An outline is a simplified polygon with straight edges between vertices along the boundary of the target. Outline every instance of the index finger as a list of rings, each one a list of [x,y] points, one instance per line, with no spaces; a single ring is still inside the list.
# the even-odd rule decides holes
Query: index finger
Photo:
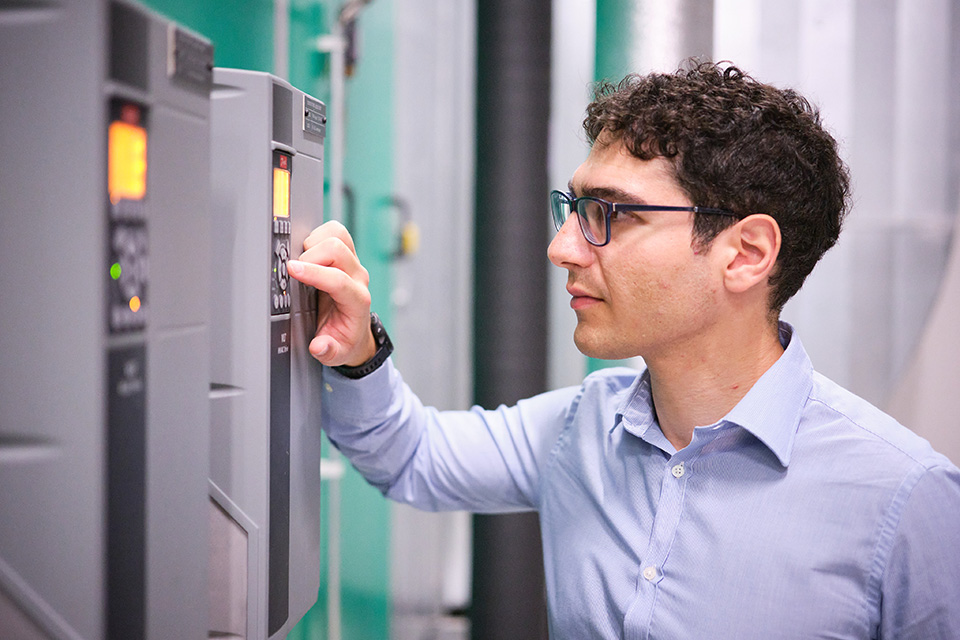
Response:
[[[356,248],[352,237],[349,232],[343,224],[336,220],[332,220],[324,223],[312,231],[304,241],[303,246],[305,251],[331,237],[339,239],[348,247],[350,251],[356,254]]]
[[[358,257],[353,247],[345,244],[340,237],[330,236],[322,238],[310,248],[304,251],[299,257],[299,261],[312,263],[321,266],[339,268],[351,277],[360,281],[366,286],[369,282],[369,274],[360,262]]]

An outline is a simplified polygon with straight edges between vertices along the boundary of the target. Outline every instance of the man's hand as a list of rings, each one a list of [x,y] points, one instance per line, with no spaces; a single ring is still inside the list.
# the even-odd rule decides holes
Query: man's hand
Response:
[[[370,309],[369,274],[359,261],[353,241],[347,229],[339,222],[330,221],[315,229],[304,242],[304,250],[299,259],[288,261],[288,272],[294,278],[319,290],[318,325],[315,337],[309,345],[309,352],[323,364],[329,366],[360,366],[375,355],[376,347],[370,327]]]

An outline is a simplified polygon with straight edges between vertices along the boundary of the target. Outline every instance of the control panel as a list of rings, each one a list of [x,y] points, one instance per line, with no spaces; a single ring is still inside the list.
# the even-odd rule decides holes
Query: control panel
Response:
[[[147,284],[148,280],[148,243],[145,204],[147,185],[147,110],[144,106],[125,99],[113,99],[110,104],[110,120],[108,126],[108,204],[107,208],[108,250],[106,270],[108,275],[107,322],[110,334],[145,329],[148,312]]]
[[[291,255],[290,187],[293,162],[292,156],[285,152],[274,149],[272,174],[273,182],[271,253],[272,259],[271,290],[271,315],[289,314],[291,301],[287,263]]]

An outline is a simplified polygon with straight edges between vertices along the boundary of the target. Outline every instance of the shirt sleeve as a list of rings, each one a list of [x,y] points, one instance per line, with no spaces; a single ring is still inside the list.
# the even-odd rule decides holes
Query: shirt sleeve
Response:
[[[322,403],[322,425],[331,441],[369,482],[388,497],[425,510],[467,510],[484,513],[532,510],[539,506],[541,472],[568,419],[577,388],[554,391],[493,410],[442,411],[423,406],[389,360],[378,371],[358,380],[350,380],[328,368],[324,368],[324,397]]]
[[[884,639],[937,639],[960,638],[960,546],[956,540],[960,530],[960,471],[947,463],[927,469],[910,492],[896,527],[888,561],[882,577],[880,637]]]

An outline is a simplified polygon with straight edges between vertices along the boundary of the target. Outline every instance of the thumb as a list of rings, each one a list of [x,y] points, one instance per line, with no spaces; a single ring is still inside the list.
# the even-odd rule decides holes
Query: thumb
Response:
[[[335,361],[339,351],[339,347],[334,339],[328,336],[324,335],[315,337],[311,342],[308,348],[312,356],[323,364],[327,364]]]

